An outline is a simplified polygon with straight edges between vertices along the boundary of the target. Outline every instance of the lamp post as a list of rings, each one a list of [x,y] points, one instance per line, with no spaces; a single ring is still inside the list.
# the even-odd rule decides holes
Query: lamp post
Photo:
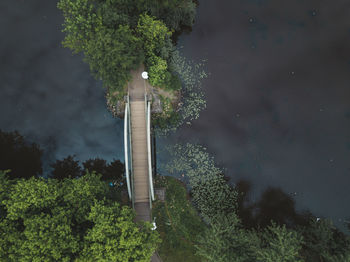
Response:
[[[143,71],[141,75],[144,80],[148,79],[148,72],[144,71],[144,73]],[[144,87],[145,91],[144,89],[146,95],[146,91],[145,80],[144,82]]]

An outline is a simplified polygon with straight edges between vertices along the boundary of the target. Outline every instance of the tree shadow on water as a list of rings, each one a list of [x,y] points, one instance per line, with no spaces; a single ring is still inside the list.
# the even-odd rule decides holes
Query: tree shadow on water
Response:
[[[9,173],[9,179],[21,178],[28,179],[32,177],[39,177],[42,173],[42,163],[41,159],[43,154],[43,152],[38,145],[34,143],[30,143],[21,135],[17,131],[9,132],[5,132],[0,129],[0,170],[11,170]]]
[[[243,226],[246,228],[263,228],[271,224],[271,220],[281,225],[285,224],[288,227],[294,227],[298,225],[307,225],[311,218],[314,217],[309,211],[298,213],[295,208],[295,202],[292,196],[286,193],[279,188],[271,187],[267,188],[262,194],[259,200],[255,202],[252,202],[249,197],[252,187],[252,183],[246,180],[242,180],[236,183],[236,189],[239,193],[238,200],[238,207],[237,212],[242,221]]]

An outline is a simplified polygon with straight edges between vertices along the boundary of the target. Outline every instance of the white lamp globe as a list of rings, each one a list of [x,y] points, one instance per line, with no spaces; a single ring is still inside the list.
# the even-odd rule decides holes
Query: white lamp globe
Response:
[[[141,75],[143,79],[148,79],[148,72],[144,71],[144,73],[143,71]]]

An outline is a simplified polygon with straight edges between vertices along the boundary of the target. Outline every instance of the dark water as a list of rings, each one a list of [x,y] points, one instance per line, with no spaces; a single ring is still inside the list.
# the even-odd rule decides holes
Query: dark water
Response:
[[[82,56],[72,56],[70,50],[62,48],[61,43],[63,36],[60,29],[64,19],[56,6],[56,1],[33,0],[29,1],[7,0],[0,0],[0,31],[1,35],[0,48],[0,77],[1,81],[0,96],[0,129],[8,131],[16,129],[30,141],[39,143],[44,150],[46,157],[45,161],[46,165],[57,158],[62,158],[69,154],[76,154],[78,159],[83,160],[92,157],[101,157],[108,160],[117,159],[123,159],[122,128],[122,122],[112,118],[105,105],[104,91],[101,87],[101,83],[94,80],[89,71],[88,65],[82,62]]]
[[[226,170],[234,183],[242,179],[251,181],[253,185],[252,198],[256,198],[269,186],[278,187],[295,198],[298,209],[308,208],[318,216],[330,217],[340,226],[343,219],[350,216],[350,76],[350,2],[341,0],[333,1],[319,1],[243,0],[239,1],[225,0],[217,1],[201,0],[197,18],[192,34],[180,37],[180,44],[184,46],[185,55],[196,60],[208,59],[207,68],[211,75],[204,83],[208,104],[207,108],[192,126],[184,128],[173,137],[173,141],[188,140],[204,144]]]
[[[350,19],[350,3],[344,0],[332,1],[231,0],[217,1],[201,0],[196,23],[191,34],[182,36],[180,42],[187,57],[197,60],[208,59],[207,70],[212,74],[203,84],[207,95],[208,107],[193,125],[182,129],[166,141],[179,142],[199,142],[207,146],[218,162],[225,167],[233,182],[244,179],[252,181],[252,198],[256,198],[269,186],[279,187],[295,198],[298,209],[308,208],[317,215],[331,218],[341,225],[341,220],[350,215],[349,202],[350,160]],[[0,0],[0,80],[0,128],[4,130],[18,130],[30,140],[38,142],[46,151],[47,162],[73,153],[82,160],[92,157],[123,159],[122,122],[112,118],[105,107],[104,92],[100,83],[92,78],[87,65],[83,63],[80,56],[72,56],[70,51],[59,46],[64,36],[60,31],[63,19],[56,7],[56,1],[32,0]]]

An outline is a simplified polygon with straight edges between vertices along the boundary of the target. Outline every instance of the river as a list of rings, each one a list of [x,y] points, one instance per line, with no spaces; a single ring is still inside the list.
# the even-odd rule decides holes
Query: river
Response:
[[[261,193],[268,187],[277,187],[294,197],[298,210],[310,209],[316,216],[332,218],[337,226],[341,227],[345,218],[350,217],[350,65],[350,5],[348,1],[339,0],[334,2],[322,1],[241,0],[237,1],[225,0],[218,1],[202,0],[198,9],[198,14],[192,33],[181,36],[179,43],[183,48],[183,53],[196,61],[207,59],[207,70],[211,75],[203,84],[207,99],[207,108],[193,124],[182,129],[172,137],[172,142],[183,141],[197,142],[206,146],[219,164],[226,168],[232,182],[247,180],[252,183],[251,199],[258,199]]]
[[[61,42],[65,36],[61,32],[63,20],[62,14],[56,7],[56,1],[45,1],[41,0],[21,1],[1,0],[0,5],[0,30],[2,38],[0,45],[1,64],[0,73],[1,84],[0,109],[0,129],[8,131],[17,130],[30,141],[38,143],[45,150],[44,169],[49,171],[49,164],[57,159],[61,159],[70,154],[74,154],[81,160],[98,157],[109,160],[116,159],[123,159],[123,125],[122,120],[114,119],[108,111],[106,106],[102,84],[91,76],[88,65],[83,62],[81,55],[72,55],[71,51],[62,47]]]
[[[252,184],[251,198],[256,200],[267,187],[278,187],[294,197],[298,210],[309,209],[318,216],[332,218],[338,226],[342,226],[342,221],[349,216],[350,152],[350,21],[348,17],[350,6],[345,0],[340,0],[332,4],[328,1],[232,0],[213,1],[201,0],[196,21],[191,34],[180,36],[179,43],[185,56],[196,61],[207,59],[206,69],[211,75],[202,83],[207,97],[208,107],[191,126],[185,126],[167,140],[160,140],[159,145],[175,143],[179,141],[197,142],[205,145],[220,165],[226,168],[226,174],[231,177],[231,181],[249,180]],[[60,46],[64,35],[60,32],[63,19],[54,1],[32,0],[1,0],[0,5],[0,30],[2,37],[0,44],[1,65],[0,128],[9,131],[16,129],[30,141],[39,143],[45,150],[45,168],[57,158],[62,158],[69,154],[74,154],[81,160],[97,157],[123,160],[122,121],[112,118],[105,105],[104,92],[99,81],[94,80],[80,55],[72,56],[71,51]]]

